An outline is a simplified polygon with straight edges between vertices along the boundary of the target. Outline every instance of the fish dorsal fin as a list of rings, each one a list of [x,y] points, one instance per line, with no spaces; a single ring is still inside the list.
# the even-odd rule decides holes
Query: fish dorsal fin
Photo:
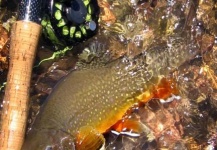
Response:
[[[107,51],[104,44],[103,44],[99,42],[95,41],[91,43],[83,49],[82,53],[78,54],[78,61],[76,65],[76,68],[79,69],[89,69],[102,67],[106,65],[106,64],[110,62],[111,58],[110,54]]]
[[[99,149],[104,145],[105,141],[105,140],[102,134],[94,128],[90,126],[84,126],[80,128],[77,135],[76,136],[76,141],[75,146],[76,144],[76,150],[95,150]]]

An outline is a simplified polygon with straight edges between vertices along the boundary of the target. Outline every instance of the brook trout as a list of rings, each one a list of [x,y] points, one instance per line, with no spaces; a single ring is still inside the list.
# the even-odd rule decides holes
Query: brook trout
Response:
[[[169,43],[160,45],[153,47],[132,59],[129,59],[125,57],[109,63],[104,66],[93,69],[77,70],[73,71],[69,74],[56,86],[51,94],[46,101],[35,121],[33,126],[28,134],[25,142],[23,146],[23,150],[42,150],[54,147],[59,144],[60,146],[56,149],[64,149],[63,142],[66,137],[71,139],[75,143],[77,149],[97,149],[103,141],[101,134],[103,133],[118,121],[120,120],[127,110],[135,104],[141,101],[147,101],[153,97],[153,88],[161,83],[162,78],[167,77],[168,74],[176,68],[197,54],[199,50],[198,46],[186,38],[182,37],[171,37]]]

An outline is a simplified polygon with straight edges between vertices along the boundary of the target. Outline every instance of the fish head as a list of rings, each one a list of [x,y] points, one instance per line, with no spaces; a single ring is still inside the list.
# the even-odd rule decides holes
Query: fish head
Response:
[[[74,140],[71,135],[66,132],[61,131],[63,130],[49,129],[44,129],[40,130],[30,130],[27,135],[26,139],[23,145],[22,150],[44,150],[63,149],[71,149],[71,150],[75,149],[74,146]]]
[[[29,149],[34,150],[52,150],[52,136],[49,135],[49,132],[48,132],[41,130],[30,130],[30,131],[27,135],[23,145],[22,150],[31,150]]]

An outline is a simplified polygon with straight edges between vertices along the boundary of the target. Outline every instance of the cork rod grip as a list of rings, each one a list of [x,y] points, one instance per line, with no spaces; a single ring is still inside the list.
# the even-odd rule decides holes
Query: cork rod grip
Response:
[[[41,30],[41,26],[37,23],[26,21],[17,21],[13,26],[11,39],[10,56],[10,63],[4,100],[3,101],[3,109],[1,118],[2,120],[0,131],[0,150],[19,150],[21,149],[25,133],[27,120],[26,120],[28,113],[29,91],[33,63],[38,42]]]

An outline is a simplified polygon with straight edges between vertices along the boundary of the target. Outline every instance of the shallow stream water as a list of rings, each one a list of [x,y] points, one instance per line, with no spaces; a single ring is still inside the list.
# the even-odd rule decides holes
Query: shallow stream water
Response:
[[[190,39],[195,41],[195,44],[199,45],[200,53],[193,58],[171,72],[170,76],[174,78],[178,85],[179,94],[166,101],[157,99],[152,99],[148,103],[134,106],[133,110],[128,117],[139,121],[145,128],[148,132],[143,132],[138,136],[134,137],[134,131],[124,132],[120,134],[112,130],[105,134],[106,140],[106,149],[119,149],[123,150],[134,149],[190,149],[194,150],[201,149],[216,149],[217,139],[217,80],[216,76],[217,72],[217,5],[216,1],[209,0],[205,1],[179,0],[158,1],[154,0],[128,0],[124,1],[118,0],[103,0],[97,2],[100,8],[99,27],[97,34],[93,37],[81,43],[76,45],[64,55],[51,60],[45,61],[33,69],[31,92],[31,105],[29,121],[30,126],[36,115],[47,96],[51,93],[52,89],[59,80],[76,67],[83,67],[88,63],[95,63],[94,58],[100,57],[102,63],[124,57],[132,59],[140,53],[144,53],[153,47],[171,46],[174,37],[186,35]],[[10,25],[12,16],[16,17],[16,9],[13,7],[9,7],[9,3],[5,3],[0,10],[0,64],[1,77],[0,81],[2,85],[6,80],[7,67],[9,59],[8,53]],[[47,41],[46,37],[42,36],[39,46],[35,63],[36,66],[42,60],[49,57],[53,54],[54,50],[53,46]],[[156,59],[156,64],[165,62]],[[179,58],[179,52],[175,55],[170,56]],[[2,96],[4,91],[2,87]],[[7,26],[9,31],[6,31]]]

